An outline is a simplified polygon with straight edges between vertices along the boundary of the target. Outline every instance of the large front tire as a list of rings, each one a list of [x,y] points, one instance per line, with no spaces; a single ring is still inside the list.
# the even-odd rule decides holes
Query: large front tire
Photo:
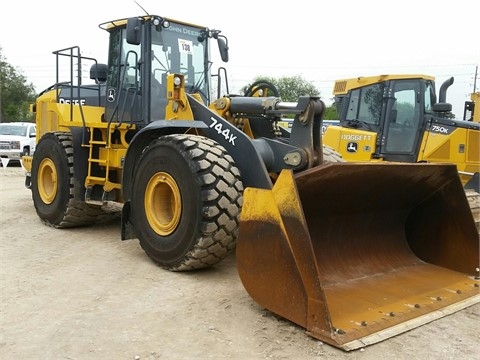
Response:
[[[192,270],[211,266],[222,260],[234,249],[239,229],[239,219],[242,202],[243,187],[239,172],[231,156],[218,143],[205,137],[183,134],[174,134],[156,139],[142,154],[134,178],[134,190],[131,201],[132,221],[141,246],[149,257],[164,268],[173,271]]]

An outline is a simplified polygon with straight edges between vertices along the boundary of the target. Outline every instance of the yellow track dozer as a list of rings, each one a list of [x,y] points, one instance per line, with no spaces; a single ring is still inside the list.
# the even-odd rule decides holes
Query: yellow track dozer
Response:
[[[480,127],[478,113],[474,111],[480,93],[471,93],[471,101],[465,102],[463,120],[456,119],[452,112],[452,105],[447,102],[447,90],[454,82],[454,77],[449,78],[441,85],[437,97],[435,79],[431,76],[419,74],[390,74],[383,75],[336,80],[333,92],[339,118],[337,124],[327,127],[323,136],[323,143],[341,154],[344,160],[354,162],[377,162],[381,161],[408,162],[452,163],[456,165],[462,183],[471,205],[471,209],[480,235]]]
[[[347,163],[322,144],[321,130],[325,105],[319,98],[304,96],[294,103],[284,102],[277,96],[256,96],[255,90],[245,96],[224,94],[211,101],[209,41],[217,40],[222,60],[228,60],[226,38],[217,30],[151,15],[110,21],[100,26],[110,34],[109,65],[97,64],[94,59],[82,56],[77,46],[56,51],[57,66],[65,59],[71,73],[69,82],[57,78],[55,84],[40,94],[36,102],[37,146],[33,156],[22,159],[27,172],[25,183],[31,190],[34,206],[41,221],[52,227],[63,228],[93,224],[114,205],[121,206],[121,240],[137,239],[148,257],[168,271],[193,270],[215,265],[236,249],[238,272],[246,290],[258,304],[306,329],[310,335],[347,351],[386,339],[411,328],[479,302],[479,240],[461,182],[454,164]],[[90,75],[93,85],[76,78],[89,60],[94,61]],[[285,114],[294,116],[291,132],[277,125]],[[222,70],[215,75],[222,85]]]

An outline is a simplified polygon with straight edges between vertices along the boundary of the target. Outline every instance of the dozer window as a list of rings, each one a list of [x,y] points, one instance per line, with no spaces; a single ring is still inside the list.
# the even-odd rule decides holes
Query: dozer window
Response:
[[[349,104],[346,120],[358,120],[371,125],[379,125],[381,116],[383,96],[383,84],[376,84],[352,91]]]
[[[425,91],[425,95],[424,99],[425,103],[424,105],[425,113],[434,114],[433,107],[433,105],[436,101],[436,97],[434,84],[430,81],[427,81],[426,84]]]

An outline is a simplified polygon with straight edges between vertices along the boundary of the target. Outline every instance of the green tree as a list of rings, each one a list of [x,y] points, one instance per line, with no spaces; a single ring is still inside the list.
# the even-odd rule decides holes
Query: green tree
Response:
[[[317,96],[321,98],[320,93],[313,84],[305,80],[299,76],[275,78],[264,76],[257,76],[252,83],[240,89],[244,95],[250,87],[257,82],[267,82],[272,84],[278,90],[279,96],[283,101],[292,102],[296,102],[300,96],[310,95],[311,96]],[[338,115],[334,104],[326,107],[324,115],[324,120],[338,120]],[[272,90],[267,89],[267,96],[275,96]]]
[[[316,87],[312,83],[305,80],[299,76],[274,78],[270,77],[262,76],[257,76],[252,83],[241,89],[244,94],[250,86],[254,83],[261,80],[266,81],[274,85],[278,91],[281,99],[286,102],[296,102],[300,96],[319,96],[320,93]],[[269,90],[268,94],[270,97],[274,95]]]
[[[335,105],[333,104],[334,105],[327,106],[324,115],[324,119],[327,120],[338,120],[338,114]]]
[[[29,110],[30,104],[34,102],[36,94],[34,86],[32,83],[28,83],[26,77],[17,69],[7,62],[2,53],[2,49],[0,46],[0,122],[33,121],[33,116]]]

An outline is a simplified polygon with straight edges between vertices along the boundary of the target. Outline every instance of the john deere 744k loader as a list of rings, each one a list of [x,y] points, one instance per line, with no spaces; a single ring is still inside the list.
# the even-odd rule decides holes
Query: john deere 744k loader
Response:
[[[214,265],[236,248],[238,272],[247,291],[258,304],[305,328],[310,335],[347,351],[373,343],[478,302],[480,297],[478,284],[479,244],[477,232],[455,166],[440,164],[367,164],[325,161],[321,136],[322,118],[325,106],[319,98],[305,96],[294,103],[283,102],[277,97],[218,95],[211,101],[209,40],[217,40],[222,60],[228,60],[227,41],[220,31],[150,15],[110,21],[100,25],[110,36],[108,65],[97,64],[94,59],[82,56],[78,46],[53,52],[60,67],[66,59],[68,80],[58,78],[64,71],[58,70],[55,84],[40,94],[35,105],[38,144],[33,157],[25,157],[22,162],[27,169],[26,186],[31,189],[35,208],[42,222],[58,228],[92,224],[113,204],[122,204],[121,239],[138,239],[146,254],[163,268],[173,271],[192,270]],[[277,125],[284,113],[296,116],[290,133]],[[90,61],[92,85],[82,83],[81,71]],[[226,85],[226,71],[222,67],[215,77],[220,85]]]

